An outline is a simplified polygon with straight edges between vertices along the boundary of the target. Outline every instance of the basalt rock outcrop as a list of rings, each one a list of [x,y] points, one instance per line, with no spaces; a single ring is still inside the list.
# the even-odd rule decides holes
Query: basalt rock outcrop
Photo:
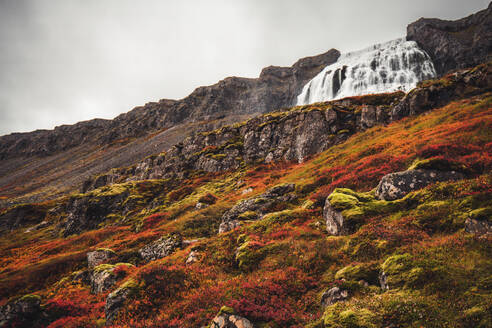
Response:
[[[403,96],[403,92],[374,96],[369,96],[368,99],[352,98],[317,105],[299,107],[283,112],[276,112],[256,117],[247,121],[209,132],[196,134],[173,146],[168,152],[149,157],[143,161],[129,168],[115,169],[107,173],[89,180],[84,185],[82,191],[86,192],[107,183],[119,183],[131,180],[171,178],[184,178],[191,172],[218,172],[237,169],[245,164],[268,163],[279,161],[292,161],[301,163],[309,157],[345,140],[352,134],[378,124],[388,124],[392,105],[396,104]]]
[[[407,27],[407,40],[412,40],[417,42],[419,46],[427,52],[433,60],[437,73],[441,75],[445,74],[451,70],[471,67],[492,59],[492,2],[488,8],[475,14],[469,16],[455,21],[422,18]]]
[[[110,249],[99,249],[97,250],[92,252],[88,252],[87,255],[87,260],[89,269],[92,269],[101,264],[104,264],[109,263],[116,258],[116,253]]]
[[[157,102],[151,102],[120,115],[112,120],[96,119],[82,122],[72,125],[64,125],[57,127],[53,130],[39,130],[27,133],[15,133],[0,137],[0,160],[22,156],[43,156],[53,154],[83,144],[94,144],[107,145],[118,140],[144,136],[175,125],[184,121],[212,120],[231,114],[245,113],[243,114],[264,113],[280,108],[292,106],[295,98],[302,88],[304,84],[321,71],[325,66],[335,62],[340,54],[337,50],[333,49],[321,55],[301,59],[290,67],[281,67],[271,66],[263,69],[258,79],[251,78],[229,77],[211,86],[199,87],[188,96],[180,100],[163,99]]]

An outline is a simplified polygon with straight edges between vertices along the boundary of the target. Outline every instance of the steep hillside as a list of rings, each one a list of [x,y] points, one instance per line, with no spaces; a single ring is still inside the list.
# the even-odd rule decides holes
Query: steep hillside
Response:
[[[318,143],[318,150],[289,162],[282,151],[271,162],[264,159],[276,151],[257,151],[249,162],[247,143],[238,141],[213,147],[202,144],[201,155],[223,161],[233,148],[244,160],[219,170],[192,168],[197,158],[190,160],[191,169],[181,176],[172,175],[133,181],[130,176],[87,192],[42,203],[17,206],[2,212],[0,291],[1,302],[0,323],[7,326],[94,327],[106,325],[124,327],[260,327],[488,327],[492,324],[491,261],[492,121],[492,64],[487,64],[423,84],[402,98],[401,94],[360,97],[337,103],[321,103],[267,115],[188,140],[202,140],[207,136],[231,135],[230,130],[243,128],[263,140],[269,140],[262,131],[269,126],[278,141],[289,140],[287,122],[294,117],[298,125],[316,112],[327,118],[332,110],[351,128],[342,129],[334,143]],[[375,108],[373,124],[360,125],[371,106]],[[379,122],[377,112],[393,122]],[[187,155],[175,155],[188,164]]]

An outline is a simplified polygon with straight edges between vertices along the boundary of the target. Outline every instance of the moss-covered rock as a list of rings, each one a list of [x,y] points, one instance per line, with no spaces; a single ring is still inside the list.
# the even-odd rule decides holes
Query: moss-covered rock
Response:
[[[347,309],[345,305],[338,303],[327,308],[323,316],[324,327],[329,328],[375,328],[380,327],[380,319],[377,315],[366,308],[351,308]]]

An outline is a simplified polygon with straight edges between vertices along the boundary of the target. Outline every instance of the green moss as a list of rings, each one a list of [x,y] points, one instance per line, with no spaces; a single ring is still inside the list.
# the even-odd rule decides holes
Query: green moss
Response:
[[[97,248],[96,251],[100,251],[112,253],[114,255],[116,255],[116,252],[109,248]]]
[[[240,214],[238,217],[239,220],[247,221],[250,220],[254,220],[258,219],[259,216],[256,212],[252,211],[247,211],[245,212]]]
[[[115,265],[111,264],[101,264],[97,266],[92,270],[96,273],[99,273],[103,271],[113,270],[115,267]]]
[[[347,129],[342,129],[344,130],[339,130],[337,133],[338,135],[350,133],[351,132]]]
[[[427,170],[450,171],[467,172],[467,168],[464,165],[452,162],[443,158],[432,158],[428,159],[424,159],[422,160],[418,159],[414,161],[408,169],[411,170],[418,170],[416,169]]]
[[[221,314],[229,314],[231,315],[236,314],[235,310],[233,308],[226,306],[222,306],[221,309],[220,309],[218,314],[220,315]]]
[[[360,205],[359,200],[353,195],[351,190],[343,188],[337,188],[329,195],[328,199],[332,207],[337,211],[341,211],[354,208]]]
[[[380,327],[380,320],[376,314],[365,308],[354,308],[348,309],[342,304],[338,303],[327,308],[323,317],[325,327],[336,328],[375,328]]]
[[[469,213],[469,217],[472,219],[479,220],[486,220],[490,222],[492,222],[492,206],[489,207],[481,208],[474,210]]]
[[[225,154],[215,154],[210,156],[211,158],[216,160],[219,161],[227,157],[227,155]]]
[[[335,275],[335,279],[339,280],[340,279],[344,279],[354,281],[358,281],[363,280],[369,283],[374,285],[378,284],[379,269],[376,264],[360,263],[362,264],[356,264],[347,266],[337,271]]]
[[[282,246],[278,244],[271,244],[260,246],[255,243],[251,241],[245,241],[241,246],[237,248],[235,258],[237,262],[239,269],[246,271],[250,271],[256,268],[264,258],[270,254],[276,253]]]
[[[41,298],[39,295],[33,294],[28,294],[19,298],[18,300],[23,302],[34,303],[41,302]]]
[[[492,326],[492,313],[491,315],[492,306],[487,307],[482,305],[483,306],[475,306],[471,308],[464,311],[460,319],[460,320],[465,327],[484,328]]]

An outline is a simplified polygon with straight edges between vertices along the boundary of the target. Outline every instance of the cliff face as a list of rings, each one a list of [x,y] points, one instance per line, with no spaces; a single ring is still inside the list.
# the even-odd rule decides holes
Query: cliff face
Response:
[[[15,133],[0,137],[0,159],[5,159],[13,157],[39,155],[43,156],[52,154],[84,144],[109,144],[115,141],[144,136],[183,122],[192,122],[222,118],[231,114],[244,114],[265,113],[279,108],[292,106],[295,98],[305,83],[321,71],[325,66],[335,62],[340,55],[337,50],[333,49],[321,55],[301,59],[291,67],[279,67],[271,66],[262,70],[259,78],[253,79],[234,77],[227,78],[214,85],[198,88],[183,100],[171,100],[165,99],[136,108],[111,120],[97,119],[78,123],[74,125],[66,125],[57,127],[53,130],[40,130],[28,133]]]
[[[471,70],[464,70],[446,76],[442,79],[424,82],[405,96],[403,92],[348,98],[340,100],[297,107],[287,111],[278,111],[253,118],[246,122],[224,127],[215,131],[196,134],[175,145],[167,152],[146,159],[132,167],[112,170],[108,173],[86,181],[82,189],[83,192],[109,184],[135,180],[171,178],[183,178],[194,172],[219,172],[238,169],[244,164],[267,163],[278,161],[292,161],[301,163],[308,157],[321,152],[334,145],[344,141],[352,134],[380,124],[386,124],[408,116],[420,114],[433,108],[441,107],[454,100],[469,97],[492,89],[492,66],[485,64]]]
[[[407,40],[413,40],[430,55],[434,62],[435,67],[438,74],[442,75],[452,70],[474,66],[492,58],[492,2],[488,8],[475,14],[469,16],[455,21],[422,18],[407,27]]]

